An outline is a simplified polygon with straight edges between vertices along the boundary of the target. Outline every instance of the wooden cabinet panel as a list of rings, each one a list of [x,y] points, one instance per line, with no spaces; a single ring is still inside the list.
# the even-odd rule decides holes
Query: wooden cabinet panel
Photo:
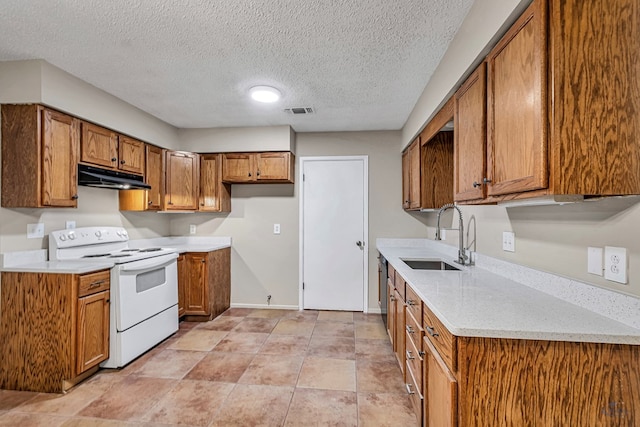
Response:
[[[424,425],[436,427],[453,427],[458,425],[457,412],[457,381],[440,357],[436,349],[431,344],[426,337],[424,340],[425,358],[424,381],[425,390],[424,395]],[[482,425],[492,425],[490,424],[479,424]],[[464,425],[471,425],[469,420],[469,423]]]
[[[118,135],[114,132],[108,129],[86,122],[82,122],[81,153],[81,162],[97,165],[109,168],[118,168]]]
[[[222,158],[223,169],[222,176],[222,181],[229,183],[294,183],[294,172],[295,156],[290,152],[258,152],[256,153],[223,153]]]
[[[206,283],[208,276],[207,253],[188,253],[186,257],[186,264],[188,280],[187,285],[184,289],[185,295],[185,314],[194,315],[208,315],[208,295],[209,288]]]
[[[422,202],[420,208],[423,209],[437,209],[445,205],[453,202],[453,191],[454,169],[453,157],[454,155],[454,139],[452,131],[440,131],[428,141],[422,145],[421,152],[422,159],[421,164],[421,188],[422,194],[421,198]]]
[[[109,312],[110,308],[109,291],[103,291],[79,299],[78,304],[77,337],[77,368],[76,373],[80,374],[97,365],[108,358],[109,354]]]
[[[162,210],[163,206],[165,186],[165,150],[145,143],[145,179],[147,184],[152,187],[148,190],[119,190],[119,209],[131,211],[157,211]]]
[[[174,151],[166,151],[166,160],[165,209],[170,210],[197,210],[198,206],[200,173],[199,166],[199,156],[193,153]]]
[[[457,91],[454,98],[455,102],[454,125],[455,129],[454,160],[455,177],[454,186],[454,201],[462,201],[479,200],[485,197],[485,186],[482,181],[486,176],[486,129],[487,123],[486,110],[486,64],[484,61]]]
[[[3,207],[77,207],[77,168],[80,132],[79,121],[72,117],[38,105],[2,105],[2,187],[1,198]]]
[[[488,68],[487,157],[487,177],[490,181],[487,186],[487,194],[491,196],[548,188],[547,129],[547,102],[546,95],[547,71],[546,30],[547,26],[546,1],[536,0],[527,10],[500,41],[487,57]]]
[[[410,156],[408,148],[402,154],[402,205],[405,210],[410,208],[411,196],[411,175]]]
[[[200,253],[185,253],[182,268],[178,264],[179,270],[179,307],[181,291],[184,304],[184,314],[190,321],[204,321],[209,320],[223,313],[230,305],[230,248],[226,248],[215,251]]]
[[[145,170],[145,144],[142,142],[126,136],[120,135],[118,142],[118,151],[119,157],[118,168],[123,171],[130,173],[143,175]]]
[[[396,306],[395,302],[396,300],[394,293],[395,289],[393,284],[389,278],[387,284],[387,330],[390,340],[392,347],[395,352],[395,342],[396,344],[395,335],[396,331],[395,322],[396,316],[395,312]]]
[[[421,205],[421,157],[420,153],[421,147],[419,138],[410,145],[408,150],[409,156],[409,167],[410,171],[409,178],[410,182],[409,197],[409,209],[420,209]]]
[[[251,153],[225,153],[223,156],[223,181],[230,182],[250,182],[255,180],[254,172],[253,171],[255,168],[254,164],[255,158]]]
[[[78,283],[78,296],[83,297],[92,294],[110,289],[110,271],[102,271],[95,273],[91,273],[80,276]]]
[[[256,153],[256,179],[259,181],[284,182],[293,182],[294,179],[293,174],[294,157],[292,153],[288,152],[266,152],[264,153]]]
[[[394,321],[396,329],[395,336],[395,354],[404,376],[405,373],[405,353],[406,349],[405,344],[405,305],[404,300],[397,288],[394,293],[396,307],[395,308],[395,319]]]
[[[178,280],[178,316],[179,318],[183,316],[185,312],[186,288],[189,282],[188,269],[186,262],[186,257],[184,254],[180,254],[177,260]]]
[[[231,186],[222,182],[222,154],[201,154],[200,179],[200,195],[199,210],[211,212],[231,212]]]

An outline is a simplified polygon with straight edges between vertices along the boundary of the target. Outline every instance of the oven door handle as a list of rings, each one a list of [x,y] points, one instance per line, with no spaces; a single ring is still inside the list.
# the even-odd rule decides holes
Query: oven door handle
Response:
[[[158,264],[159,257],[152,258],[133,262],[119,265],[119,271],[123,273],[130,274],[138,274],[163,268],[171,264],[176,262],[178,255],[174,253],[174,254],[163,255],[164,262]],[[167,257],[171,257],[168,260]]]

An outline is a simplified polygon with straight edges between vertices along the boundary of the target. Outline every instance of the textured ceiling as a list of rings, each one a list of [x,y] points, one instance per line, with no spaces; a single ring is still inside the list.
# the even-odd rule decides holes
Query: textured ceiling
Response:
[[[291,124],[296,131],[330,131],[400,129],[403,125],[474,0],[182,0],[0,0],[0,60],[42,59],[179,128],[260,126]],[[250,87],[264,84],[275,86],[283,92],[283,99],[276,104],[255,105],[246,94]],[[293,117],[282,110],[291,107],[314,107],[316,114]]]

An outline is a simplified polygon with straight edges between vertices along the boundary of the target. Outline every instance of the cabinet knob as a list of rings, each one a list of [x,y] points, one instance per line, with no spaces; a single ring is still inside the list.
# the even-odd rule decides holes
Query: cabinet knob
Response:
[[[112,158],[111,159],[112,163],[113,162],[117,161],[117,159],[118,158],[114,157]]]
[[[205,263],[206,262],[203,258],[203,260],[201,260],[201,263]]]
[[[260,176],[260,172],[259,169],[257,172],[257,176]]]
[[[152,205],[152,201],[150,199],[148,202],[148,205]]]
[[[72,196],[71,197],[72,200],[76,200],[78,199],[78,195],[76,194],[75,194]]]
[[[480,187],[483,184],[476,182],[478,181],[474,181],[472,185],[473,185],[474,188]]]
[[[249,172],[248,175],[250,178],[252,176],[251,172]]]
[[[492,182],[492,180],[487,178],[483,178],[483,184],[487,184]]]
[[[200,203],[200,206],[205,206],[205,204],[204,203]]]
[[[125,164],[125,160],[121,160],[120,162],[121,164]]]
[[[169,201],[168,203],[169,205],[173,205],[173,202]]]

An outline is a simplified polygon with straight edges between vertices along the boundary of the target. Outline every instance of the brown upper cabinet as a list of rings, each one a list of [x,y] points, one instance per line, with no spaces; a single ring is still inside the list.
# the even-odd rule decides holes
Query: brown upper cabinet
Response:
[[[81,153],[81,162],[130,173],[143,175],[144,171],[144,160],[145,156],[144,143],[136,140],[116,133],[108,129],[86,122],[82,122]]]
[[[148,190],[123,190],[119,191],[119,209],[130,211],[159,211],[163,209],[165,182],[165,150],[145,143],[145,166],[145,173],[146,183],[152,187]]]
[[[200,188],[199,211],[210,212],[231,212],[231,185],[222,182],[222,154],[202,154],[200,157]]]
[[[600,196],[640,194],[640,117],[637,113],[640,88],[640,70],[633,60],[640,49],[640,22],[627,12],[638,8],[634,0],[606,0],[598,2],[535,0],[486,57],[486,128],[482,124],[485,115],[482,99],[484,81],[482,64],[456,92],[456,177],[455,200],[466,203],[486,203],[543,196]],[[486,129],[485,156],[480,155],[484,143],[482,129]]]
[[[403,198],[403,208],[406,210],[419,210],[421,206],[421,174],[420,137],[416,138],[402,154],[402,162],[403,170],[402,174]]]
[[[10,105],[6,104],[1,106],[2,124],[2,184],[1,201],[3,207],[25,207],[32,208],[55,207],[77,207],[77,169],[80,126],[78,120],[68,115],[37,105]]]
[[[294,170],[295,158],[292,152],[258,152],[254,153],[223,153],[222,162],[223,175],[222,180],[227,183],[294,183]]]
[[[165,200],[164,206],[166,210],[197,210],[199,205],[200,177],[200,159],[199,154],[181,151],[166,151]]]

